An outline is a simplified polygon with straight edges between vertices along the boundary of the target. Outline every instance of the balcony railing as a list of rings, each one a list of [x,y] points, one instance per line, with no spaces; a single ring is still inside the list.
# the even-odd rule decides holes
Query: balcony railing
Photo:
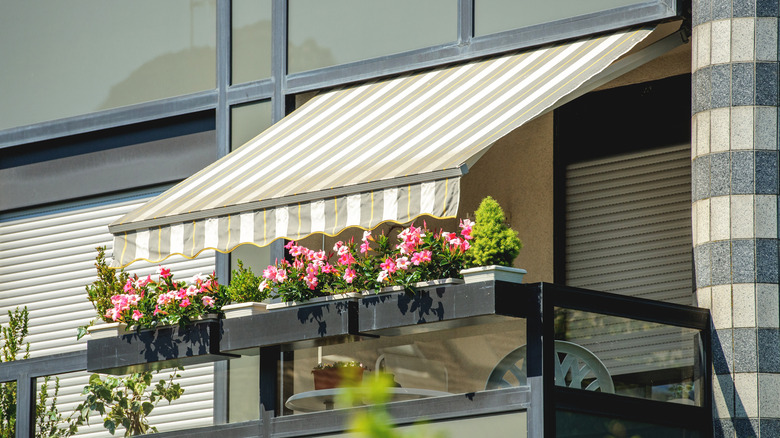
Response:
[[[89,341],[87,351],[0,364],[0,381],[18,381],[17,437],[34,436],[35,378],[84,370],[115,373],[197,362],[227,360],[253,351],[260,356],[256,420],[183,431],[166,432],[159,436],[283,437],[342,433],[346,419],[356,408],[304,413],[288,403],[292,395],[310,391],[308,364],[318,354],[374,359],[380,352],[389,366],[393,355],[399,356],[405,369],[420,361],[431,370],[444,369],[443,378],[429,377],[415,384],[447,395],[388,404],[397,424],[410,424],[422,416],[436,422],[501,414],[522,413],[530,437],[554,436],[574,423],[581,425],[593,420],[618,419],[632,428],[659,428],[705,436],[711,434],[711,354],[708,310],[544,283],[528,284],[484,282],[434,287],[410,298],[402,292],[367,296],[358,301],[279,310],[255,316],[204,323],[188,328]],[[601,383],[591,374],[580,383],[573,369],[565,369],[569,344],[593,354],[608,372],[609,383]],[[511,388],[488,390],[501,362],[519,366],[520,376],[505,375]],[[500,363],[477,352],[487,344],[510,352]],[[486,387],[481,360],[494,369]],[[410,388],[413,377],[406,376],[403,387]],[[403,354],[413,346],[418,357]],[[445,342],[455,345],[451,350],[439,348]],[[224,403],[225,397],[215,397],[215,403]]]

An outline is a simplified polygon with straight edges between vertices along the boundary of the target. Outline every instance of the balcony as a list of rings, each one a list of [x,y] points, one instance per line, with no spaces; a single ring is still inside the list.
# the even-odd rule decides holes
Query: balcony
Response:
[[[310,368],[319,361],[352,359],[392,374],[396,383],[388,409],[401,428],[426,417],[434,428],[448,430],[451,437],[468,436],[468,430],[511,430],[519,436],[541,437],[546,436],[572,437],[603,436],[605,428],[617,427],[642,436],[688,437],[711,436],[711,367],[710,318],[707,310],[543,283],[527,284],[485,282],[428,288],[411,298],[400,292],[366,296],[353,301],[277,310],[268,313],[151,334],[90,341],[86,352],[0,364],[0,381],[19,381],[17,436],[32,436],[30,409],[37,377],[81,370],[117,372],[207,361],[257,359],[257,373],[248,385],[257,385],[257,391],[243,391],[243,404],[254,406],[254,419],[189,430],[161,433],[163,437],[203,436],[244,437],[340,436],[351,413],[360,407],[341,408],[331,396],[340,390],[314,390]],[[239,401],[234,395],[215,398],[215,412],[226,412],[228,400]]]

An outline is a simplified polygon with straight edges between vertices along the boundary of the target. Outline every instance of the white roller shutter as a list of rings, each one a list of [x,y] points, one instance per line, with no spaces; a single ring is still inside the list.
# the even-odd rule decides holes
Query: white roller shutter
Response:
[[[20,219],[0,221],[0,324],[8,323],[7,311],[26,305],[30,314],[29,334],[27,338],[31,345],[31,358],[86,349],[86,339],[76,341],[76,328],[95,318],[95,311],[86,297],[85,286],[95,280],[94,260],[97,246],[107,246],[110,255],[113,240],[106,225],[144,203],[146,199],[111,202],[95,206],[74,207],[60,212],[41,213]],[[213,383],[213,365],[188,366],[179,381],[185,389],[183,397],[170,406],[163,401],[151,415],[150,422],[162,431],[212,425]],[[61,376],[59,411],[67,416],[81,400],[80,392],[89,379],[85,372]],[[176,256],[162,263],[170,268],[177,278],[186,279],[197,273],[211,273],[214,269],[214,254],[210,251],[191,261]],[[95,418],[91,427],[79,430],[86,436],[111,436],[102,426],[102,421]],[[142,275],[154,272],[158,266],[145,263],[135,263],[128,271]]]
[[[681,145],[588,161],[568,166],[566,178],[566,285],[650,299],[689,305],[692,299],[691,174],[690,145]],[[688,331],[611,317],[586,317],[580,312],[571,312],[568,329],[570,339],[587,347],[603,360],[613,374],[621,374],[674,367],[692,364],[692,340]]]

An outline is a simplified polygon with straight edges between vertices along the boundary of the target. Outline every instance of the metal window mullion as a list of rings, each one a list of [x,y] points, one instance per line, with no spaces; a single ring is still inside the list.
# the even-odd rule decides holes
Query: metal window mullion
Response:
[[[16,421],[15,425],[17,438],[28,438],[34,436],[35,426],[35,413],[36,405],[35,400],[36,388],[36,378],[32,377],[28,374],[24,374],[17,378],[17,392]]]
[[[459,0],[458,5],[458,41],[459,45],[469,45],[474,34],[474,0]]]
[[[272,78],[274,86],[272,100],[272,121],[275,123],[282,119],[286,114],[286,95],[287,89],[286,85],[287,63],[288,25],[288,7],[287,0],[273,0],[272,7]]]

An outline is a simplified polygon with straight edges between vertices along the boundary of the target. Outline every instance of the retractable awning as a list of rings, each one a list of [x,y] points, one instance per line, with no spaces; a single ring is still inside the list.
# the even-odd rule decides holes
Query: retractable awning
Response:
[[[424,214],[436,217],[453,217],[458,211],[460,178],[493,142],[542,113],[589,80],[647,36],[653,29],[641,28],[574,41],[331,91],[317,96],[243,146],[113,223],[109,228],[114,235],[114,258],[121,267],[140,259],[156,263],[176,253],[191,258],[208,248],[227,253],[242,244],[267,245],[280,238],[297,240],[313,233],[336,234],[348,227],[372,228],[385,221],[404,223]]]

